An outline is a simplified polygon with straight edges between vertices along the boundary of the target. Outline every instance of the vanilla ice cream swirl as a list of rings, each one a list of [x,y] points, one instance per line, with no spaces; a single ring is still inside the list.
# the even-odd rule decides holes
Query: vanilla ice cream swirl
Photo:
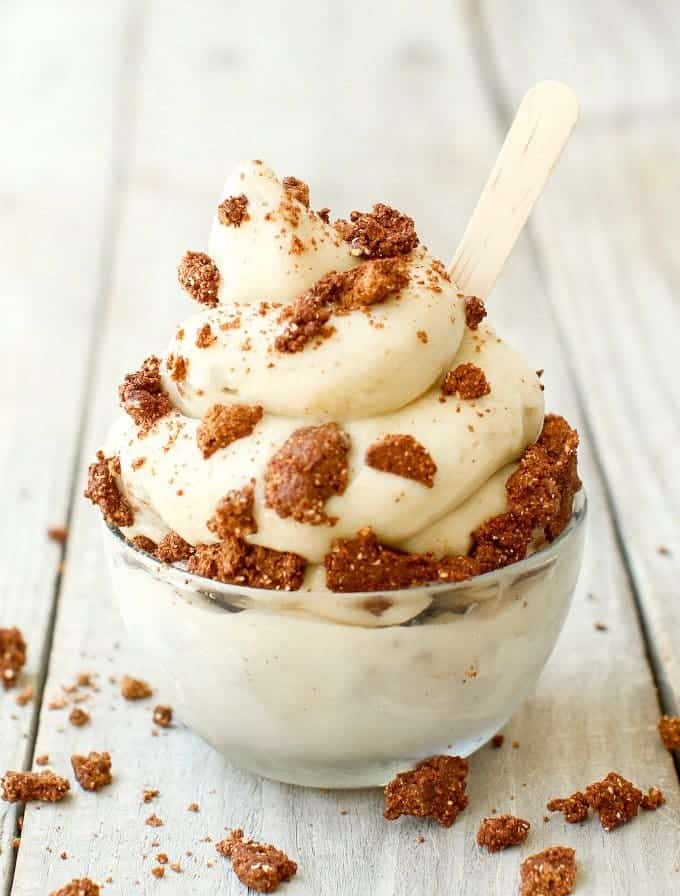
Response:
[[[207,253],[189,253],[179,274],[184,286],[199,300],[198,310],[179,324],[159,364],[160,384],[171,408],[145,427],[127,414],[114,424],[105,453],[120,458],[119,486],[134,512],[134,523],[121,529],[128,539],[142,536],[156,543],[172,531],[191,545],[214,544],[222,537],[215,512],[224,496],[247,495],[251,523],[235,533],[250,544],[301,555],[308,565],[308,580],[323,588],[323,561],[333,543],[369,527],[384,545],[410,550],[466,554],[473,529],[506,507],[504,484],[515,463],[542,430],[543,394],[535,372],[487,326],[466,321],[466,300],[437,261],[409,235],[379,243],[380,226],[409,220],[388,209],[362,226],[329,224],[327,212],[311,210],[306,186],[293,178],[281,180],[263,164],[255,161],[236,170],[228,180],[212,226]],[[304,480],[305,452],[316,451],[323,433],[336,466],[323,456],[310,481]],[[242,406],[249,422],[237,439],[234,407]],[[462,372],[474,386],[472,398],[461,383]],[[206,435],[210,423],[217,434],[211,443]]]

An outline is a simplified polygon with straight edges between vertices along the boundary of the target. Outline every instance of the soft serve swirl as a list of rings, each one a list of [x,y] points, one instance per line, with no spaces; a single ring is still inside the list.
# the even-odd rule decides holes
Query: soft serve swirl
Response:
[[[306,188],[297,180],[282,181],[264,165],[255,161],[236,170],[226,182],[223,205],[214,218],[205,264],[213,276],[204,279],[201,309],[180,324],[160,362],[161,383],[173,409],[145,428],[126,415],[111,430],[106,453],[120,458],[118,485],[134,512],[134,523],[121,529],[130,540],[141,535],[156,543],[172,531],[193,546],[220,540],[209,523],[222,496],[246,490],[251,497],[256,531],[241,533],[248,543],[301,555],[308,563],[308,582],[323,588],[323,570],[318,568],[336,538],[351,538],[369,526],[382,544],[408,550],[466,554],[473,529],[506,507],[504,483],[524,449],[536,440],[543,422],[543,397],[536,374],[488,326],[466,327],[465,301],[438,263],[420,245],[399,257],[406,284],[379,302],[332,314],[317,335],[290,351],[277,349],[277,339],[291,322],[291,308],[331,272],[348,272],[374,262],[363,247],[308,207]],[[348,445],[342,485],[325,499],[321,521],[308,522],[281,512],[267,497],[266,484],[270,463],[300,428],[334,422]],[[200,446],[200,426],[215,405],[245,405],[261,409],[250,433],[206,455]],[[369,461],[376,447],[395,435],[410,438],[417,448],[433,471],[426,482]],[[483,370],[489,392],[471,400],[441,392],[445,375],[464,363]]]

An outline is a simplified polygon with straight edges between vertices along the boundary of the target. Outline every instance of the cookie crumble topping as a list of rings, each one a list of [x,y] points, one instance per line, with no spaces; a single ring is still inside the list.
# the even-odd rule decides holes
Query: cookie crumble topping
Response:
[[[207,528],[221,540],[230,536],[243,537],[247,535],[256,533],[258,529],[254,516],[254,480],[249,484],[240,489],[234,489],[228,492],[217,504],[214,515],[207,522]]]
[[[259,405],[236,404],[228,405],[215,404],[205,414],[197,430],[197,443],[205,459],[209,458],[218,450],[227,446],[236,440],[249,436],[263,417],[263,408]]]
[[[351,438],[335,423],[327,423],[316,426],[304,427],[295,431],[269,461],[265,471],[265,505],[273,509],[282,518],[292,517],[296,521],[313,525],[333,525],[337,519],[328,516],[324,508],[326,502],[331,496],[344,494],[348,480],[348,457]]]
[[[575,851],[571,848],[559,846],[553,846],[529,857],[520,865],[521,888],[519,896],[569,896],[573,891],[577,870]]]
[[[477,330],[479,325],[487,315],[486,307],[482,299],[474,296],[466,296],[464,299],[466,322],[466,326],[471,330]]]
[[[117,478],[120,474],[120,460],[116,457],[105,457],[101,450],[97,454],[97,461],[89,466],[88,473],[88,483],[84,494],[93,504],[98,505],[105,520],[109,525],[116,527],[132,526],[134,519],[134,514],[130,505],[118,487]]]
[[[220,272],[215,263],[207,254],[200,252],[187,251],[182,259],[178,268],[178,279],[181,286],[199,303],[212,307],[218,305],[218,293],[220,281]],[[183,338],[183,332],[178,331],[177,339]]]
[[[503,814],[484,818],[479,828],[476,839],[479,846],[484,847],[490,852],[496,852],[521,843],[526,840],[531,824],[525,820],[509,814]]]
[[[349,222],[341,219],[335,222],[334,226],[341,238],[350,244],[353,255],[377,258],[388,258],[400,255],[408,255],[419,243],[413,219],[389,206],[382,203],[376,203],[371,212],[363,213],[356,211],[351,212]]]
[[[229,537],[217,544],[205,545],[197,545],[194,553],[188,561],[187,567],[190,572],[200,576],[227,583],[244,585],[249,587],[288,591],[299,590],[303,580],[306,563],[303,557],[291,552],[281,552],[258,545],[253,545],[234,537]]]
[[[250,219],[250,217],[247,211],[248,199],[244,193],[238,196],[230,197],[224,200],[218,207],[217,213],[219,221],[222,225],[240,227],[242,223]]]
[[[448,396],[457,394],[461,400],[474,400],[489,394],[491,390],[484,371],[476,365],[471,363],[463,363],[448,372],[442,384],[441,390],[443,395]]]
[[[119,388],[119,397],[122,406],[142,431],[146,431],[157,421],[171,412],[172,406],[169,397],[163,388],[160,375],[160,359],[156,356],[149,356],[143,363],[139,370],[126,375],[123,383]]]
[[[366,452],[365,461],[369,467],[416,481],[429,488],[433,487],[437,466],[426,448],[411,435],[388,434],[379,441],[370,446]]]

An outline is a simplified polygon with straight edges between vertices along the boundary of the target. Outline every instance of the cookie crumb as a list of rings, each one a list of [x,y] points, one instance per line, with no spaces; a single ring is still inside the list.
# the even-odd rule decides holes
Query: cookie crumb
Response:
[[[49,762],[49,754],[40,754],[35,759],[35,764],[41,766],[46,766]]]
[[[531,824],[525,820],[509,814],[504,814],[491,817],[484,818],[477,833],[477,842],[480,847],[484,847],[490,852],[496,852],[521,843],[526,840]]]
[[[9,689],[15,685],[21,670],[26,662],[27,646],[22,634],[17,627],[11,628],[0,628],[0,673],[5,689]]]
[[[187,810],[188,811],[192,812],[197,813],[200,811],[200,806],[197,802],[193,802],[188,805]]]
[[[205,459],[209,458],[218,450],[226,447],[236,440],[249,436],[263,417],[263,408],[259,405],[236,404],[228,405],[214,404],[206,413],[202,419],[197,431],[197,443]]]
[[[245,585],[249,587],[288,591],[297,590],[302,584],[306,563],[304,558],[291,552],[282,552],[249,543],[241,539],[230,536],[218,544],[197,545],[195,552],[186,564],[190,573],[228,583]]]
[[[283,178],[283,187],[285,192],[292,198],[299,202],[307,208],[309,208],[310,202],[310,193],[309,186],[301,180],[293,176],[289,176]]]
[[[154,813],[153,813],[146,819],[145,824],[152,827],[158,827],[163,826],[164,822]]]
[[[474,296],[464,296],[466,323],[467,327],[473,331],[477,329],[482,320],[486,317],[487,313],[483,300]]]
[[[86,756],[74,754],[70,759],[75,777],[84,790],[94,792],[110,784],[112,780],[111,769],[111,758],[108,752],[91,752]]]
[[[288,881],[296,874],[297,864],[286,856],[283,852],[271,845],[243,839],[243,830],[235,829],[223,840],[216,844],[217,851],[224,857],[231,859],[233,870],[243,884],[258,892],[269,893],[274,892],[282,882]]]
[[[220,280],[220,272],[215,263],[207,254],[200,252],[187,251],[181,261],[177,271],[179,283],[196,301],[212,308],[218,304],[218,295]],[[181,338],[177,333],[177,339],[183,338],[183,330]]]
[[[571,847],[553,846],[527,858],[520,866],[520,875],[521,879],[520,896],[567,896],[572,893],[577,871],[575,852]]]
[[[213,532],[221,541],[230,536],[241,538],[259,531],[254,516],[254,479],[251,483],[240,489],[234,489],[228,492],[217,504],[214,515],[207,522],[208,529]]]
[[[167,854],[163,853],[158,853],[156,857],[157,862],[160,864],[168,864],[169,859],[168,858]]]
[[[680,716],[674,716],[662,715],[658,721],[658,729],[660,737],[666,749],[670,751],[680,749]]]
[[[217,213],[219,222],[225,226],[229,226],[240,227],[242,223],[250,219],[250,217],[247,211],[248,199],[245,194],[240,194],[242,195],[226,198],[218,207]]]
[[[385,788],[385,804],[384,817],[389,820],[394,820],[403,815],[411,815],[422,818],[434,818],[441,826],[449,827],[453,824],[459,813],[465,809],[468,803],[466,792],[466,782],[468,771],[468,763],[460,757],[441,755],[426,760],[418,764],[414,770],[398,774]]]
[[[96,461],[88,467],[88,483],[84,495],[94,504],[98,506],[106,522],[112,527],[131,526],[134,521],[134,516],[131,506],[118,488],[117,478],[120,474],[120,460],[116,457],[105,457],[102,451],[98,451]]]
[[[294,432],[268,462],[265,472],[265,506],[272,508],[281,519],[291,517],[298,522],[313,525],[333,525],[337,520],[325,513],[324,504],[331,496],[344,494],[348,479],[348,457],[350,446],[350,437],[336,423],[331,422],[319,425],[300,428]]]
[[[77,727],[85,726],[90,720],[90,715],[86,711],[79,707],[74,707],[69,714],[69,720],[71,724]]]
[[[167,356],[166,363],[166,367],[170,373],[171,379],[175,382],[180,383],[185,381],[187,377],[189,364],[188,359],[181,355],[172,353]]]
[[[120,686],[121,695],[127,700],[137,700],[149,698],[152,694],[152,689],[146,681],[140,679],[136,679],[125,674],[121,680],[121,688]]]
[[[165,874],[165,868],[159,865],[152,868],[151,873],[154,877],[159,878],[163,878]]]
[[[446,396],[456,395],[463,400],[474,400],[482,397],[490,393],[491,389],[483,370],[473,363],[463,363],[448,372],[441,386],[442,394]]]
[[[174,873],[182,873],[182,868],[179,862],[172,862],[169,866]]]
[[[52,526],[47,529],[47,534],[49,539],[60,544],[65,544],[68,537],[68,529],[64,526]]]
[[[647,811],[653,811],[657,809],[665,803],[665,797],[663,793],[660,789],[654,787],[650,787],[647,794],[643,795],[641,802],[641,807]]]
[[[153,799],[159,795],[160,791],[157,789],[144,789],[142,795],[142,799],[144,803],[150,803]]]
[[[371,212],[363,213],[356,211],[351,212],[349,222],[341,219],[335,222],[334,227],[343,240],[350,243],[352,255],[376,258],[389,258],[400,255],[408,255],[420,242],[416,232],[413,219],[389,206],[382,203],[376,203]]]
[[[187,542],[176,532],[170,532],[161,539],[156,550],[156,556],[161,562],[171,564],[188,560],[194,551],[194,547]]]
[[[209,323],[205,323],[197,332],[195,343],[197,347],[203,349],[208,347],[217,341],[217,337],[215,336]]]
[[[365,461],[368,466],[381,471],[413,480],[429,488],[433,487],[437,466],[426,448],[411,435],[393,434],[388,434],[367,449]]]
[[[549,812],[561,812],[568,823],[572,824],[581,822],[587,819],[589,814],[589,803],[585,793],[578,791],[565,798],[556,798],[552,799],[545,805]]]
[[[495,734],[491,739],[491,746],[495,749],[499,749],[503,746],[505,739],[504,735],[500,734]]]
[[[140,369],[126,376],[123,383],[119,388],[119,397],[122,406],[144,434],[155,422],[171,412],[172,406],[169,397],[163,388],[160,375],[160,359],[156,356],[151,356],[145,359]]]
[[[603,780],[590,785],[584,791],[589,804],[599,815],[601,825],[605,830],[610,831],[624,824],[637,815],[643,796],[642,792],[630,782],[617,773],[611,771]]]
[[[24,803],[32,801],[59,802],[65,797],[70,789],[70,784],[67,780],[51,771],[46,770],[41,772],[6,771],[1,781],[2,789],[2,798],[6,801],[12,803],[20,802]]]
[[[171,723],[172,723],[173,711],[171,707],[163,705],[158,705],[154,708],[153,715],[153,722],[161,727],[166,728],[170,727]]]

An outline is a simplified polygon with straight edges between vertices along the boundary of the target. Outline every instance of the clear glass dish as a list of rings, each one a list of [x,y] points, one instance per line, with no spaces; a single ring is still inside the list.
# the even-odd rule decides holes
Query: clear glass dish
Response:
[[[582,491],[576,496],[572,518],[564,532],[551,544],[518,563],[459,584],[441,584],[379,594],[336,594],[325,592],[276,592],[218,583],[163,564],[126,542],[117,530],[105,527],[105,540],[115,593],[128,631],[158,665],[154,681],[188,725],[235,764],[266,777],[300,785],[335,788],[381,785],[426,756],[443,753],[468,756],[501,728],[534,687],[562,629],[580,569],[587,503]]]

